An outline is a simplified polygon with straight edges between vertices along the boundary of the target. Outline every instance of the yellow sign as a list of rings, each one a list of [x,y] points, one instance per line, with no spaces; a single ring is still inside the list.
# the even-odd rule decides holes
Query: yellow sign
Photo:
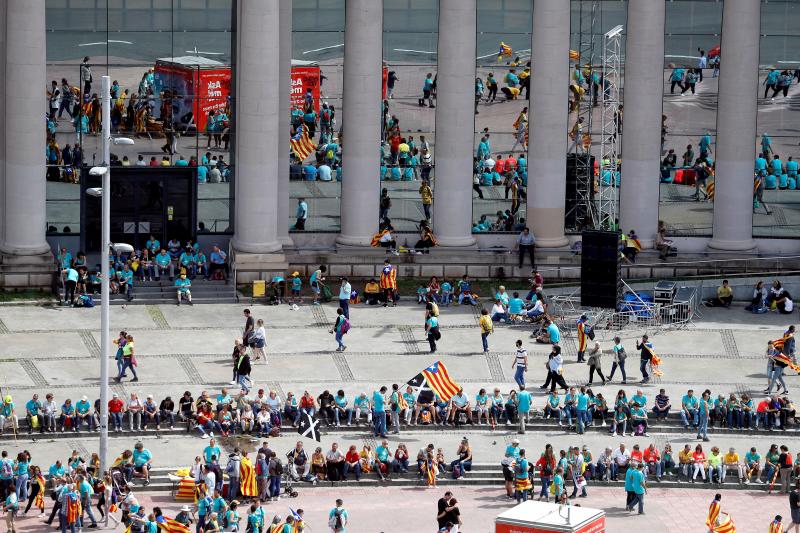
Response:
[[[253,297],[264,297],[266,290],[266,280],[254,280],[253,283]]]

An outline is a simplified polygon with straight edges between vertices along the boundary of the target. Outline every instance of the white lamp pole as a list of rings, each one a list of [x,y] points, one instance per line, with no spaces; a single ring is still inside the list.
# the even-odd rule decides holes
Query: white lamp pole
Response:
[[[102,279],[101,302],[100,380],[100,436],[99,453],[101,474],[108,468],[108,409],[109,375],[108,364],[110,341],[109,337],[110,319],[110,297],[109,248],[111,244],[110,233],[110,205],[111,189],[110,185],[111,169],[110,155],[111,127],[110,113],[111,109],[110,79],[107,75],[102,77],[101,89],[102,97],[103,164],[107,170],[102,174],[101,245],[101,273]]]

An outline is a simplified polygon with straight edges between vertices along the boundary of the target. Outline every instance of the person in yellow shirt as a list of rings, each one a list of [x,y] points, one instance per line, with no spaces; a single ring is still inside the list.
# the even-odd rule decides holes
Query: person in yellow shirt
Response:
[[[717,290],[717,296],[706,301],[705,304],[708,307],[723,307],[730,308],[733,300],[733,293],[732,289],[729,285],[729,281],[725,279]]]
[[[683,450],[680,451],[678,455],[679,462],[678,467],[678,480],[680,483],[680,476],[683,475],[685,476],[687,480],[691,478],[691,469],[693,462],[692,450],[689,444],[686,444]]]
[[[489,350],[488,339],[489,334],[493,333],[494,329],[493,327],[493,323],[489,315],[489,311],[484,308],[481,311],[481,315],[479,321],[479,326],[481,331],[481,335],[484,353],[488,353]]]
[[[433,192],[428,179],[422,181],[422,183],[418,190],[418,192],[421,198],[426,221],[431,219],[431,211],[430,211],[433,200]]]
[[[737,472],[739,483],[744,483],[744,467],[740,462],[740,458],[734,447],[730,448],[728,453],[725,454],[723,458],[722,473],[722,480],[724,483],[728,469],[734,470]]]
[[[374,278],[371,278],[365,285],[363,298],[365,303],[369,305],[377,305],[380,301],[382,293],[380,287]]]

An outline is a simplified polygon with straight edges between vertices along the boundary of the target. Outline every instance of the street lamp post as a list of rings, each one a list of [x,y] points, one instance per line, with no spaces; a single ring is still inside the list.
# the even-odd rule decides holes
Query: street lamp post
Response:
[[[101,326],[100,359],[100,435],[99,453],[101,472],[107,470],[108,438],[108,394],[109,384],[108,365],[110,341],[109,337],[110,321],[110,289],[109,250],[112,246],[110,234],[110,182],[111,178],[110,147],[111,143],[129,145],[134,145],[134,140],[127,138],[111,138],[111,113],[110,76],[103,76],[101,85],[102,105],[103,165],[90,169],[90,175],[103,177],[101,188],[91,188],[86,191],[89,195],[101,198],[101,233],[100,254],[102,283],[101,292]],[[130,246],[120,245],[126,251],[132,250]]]

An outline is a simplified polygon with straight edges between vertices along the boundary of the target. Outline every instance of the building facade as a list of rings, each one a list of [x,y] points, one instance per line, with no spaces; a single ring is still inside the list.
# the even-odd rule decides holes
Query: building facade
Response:
[[[635,230],[646,246],[652,246],[660,219],[682,251],[796,253],[800,221],[800,190],[789,157],[798,155],[800,56],[799,1],[691,0],[632,2],[620,0],[106,0],[10,0],[2,6],[3,118],[0,250],[4,285],[33,285],[34,266],[51,264],[50,250],[61,246],[91,252],[98,248],[99,203],[84,194],[92,183],[85,169],[99,161],[102,141],[92,120],[93,99],[103,74],[115,80],[113,130],[135,139],[135,146],[113,150],[123,167],[112,187],[112,239],[140,246],[153,233],[163,242],[173,238],[231,247],[240,262],[279,267],[291,254],[312,250],[353,254],[368,247],[383,218],[390,218],[401,243],[414,244],[419,220],[428,218],[440,242],[439,252],[512,246],[519,226],[530,225],[541,248],[561,248],[580,236],[567,176],[567,152],[602,156],[609,70],[603,59],[603,35],[622,26],[617,127],[620,187],[611,187],[620,230]],[[303,163],[290,159],[291,116],[298,97],[291,73],[296,68],[318,69],[314,144],[335,140],[331,165],[325,165],[329,151],[321,147],[319,163],[332,168],[329,181],[311,156]],[[525,159],[528,172],[486,180],[475,160],[487,132],[492,160]],[[671,149],[688,170],[703,151],[715,172],[702,187],[662,170]],[[419,190],[426,146],[429,152],[432,205],[426,208]],[[762,192],[754,188],[754,163],[765,150],[770,163]],[[393,150],[392,131],[418,151],[404,160]],[[421,101],[427,73],[436,79],[435,101]],[[526,148],[516,120],[525,108],[530,125]],[[505,96],[511,71],[519,78],[520,95]],[[392,200],[389,214],[380,211],[382,190]],[[308,215],[299,229],[295,222],[301,201]],[[220,175],[199,175],[198,166],[215,167]],[[62,91],[55,103],[50,90],[51,80]],[[42,120],[56,103],[55,120]],[[324,118],[331,137],[321,139]],[[493,99],[490,79],[501,89]],[[776,154],[782,167],[772,172]]]

